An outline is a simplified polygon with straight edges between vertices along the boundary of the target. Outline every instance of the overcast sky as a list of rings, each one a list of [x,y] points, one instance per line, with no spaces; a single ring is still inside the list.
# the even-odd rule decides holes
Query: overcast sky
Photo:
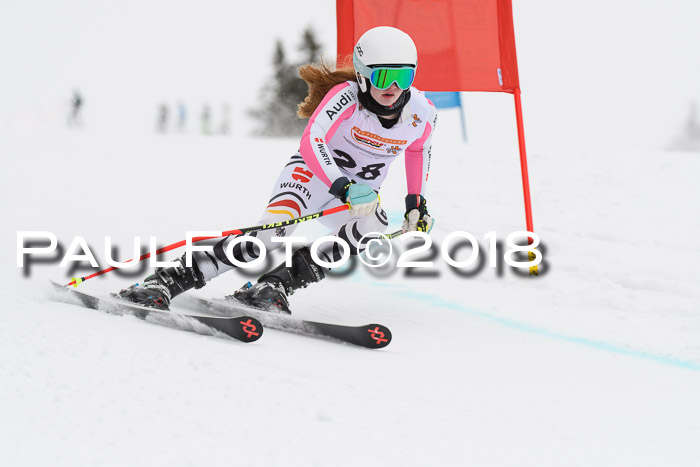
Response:
[[[182,98],[196,115],[205,101],[213,106],[215,115],[225,101],[232,105],[235,130],[243,134],[251,128],[244,111],[256,105],[259,90],[271,73],[270,65],[275,39],[281,38],[294,58],[302,29],[311,24],[329,56],[335,53],[336,41],[335,1],[331,0],[239,2],[220,0],[177,2],[162,0],[60,0],[4,0],[0,5],[0,56],[3,72],[0,94],[0,129],[26,122],[42,124],[60,114],[74,87],[85,95],[87,114],[98,122],[152,129],[158,102],[175,103]],[[662,2],[608,1],[514,0],[514,18],[528,142],[531,147],[546,146],[613,145],[662,148],[681,128],[691,100],[700,101],[700,5],[692,0],[669,0]],[[477,94],[466,96],[470,135],[476,142],[495,143],[512,128],[512,98],[508,95]],[[456,118],[455,112],[445,112],[445,122]]]

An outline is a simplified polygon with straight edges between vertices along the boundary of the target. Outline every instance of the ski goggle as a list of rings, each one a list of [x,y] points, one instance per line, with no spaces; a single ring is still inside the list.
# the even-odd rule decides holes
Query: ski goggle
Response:
[[[379,65],[375,66],[367,66],[363,64],[358,60],[354,58],[353,62],[355,68],[362,76],[369,77],[370,83],[376,88],[380,90],[384,90],[388,88],[394,83],[402,90],[408,89],[413,83],[415,76],[415,67],[410,65],[386,66]]]
[[[415,70],[413,67],[391,68],[373,68],[370,77],[371,84],[376,88],[380,90],[384,90],[390,87],[395,82],[400,89],[404,90],[408,89],[413,83],[415,76]]]

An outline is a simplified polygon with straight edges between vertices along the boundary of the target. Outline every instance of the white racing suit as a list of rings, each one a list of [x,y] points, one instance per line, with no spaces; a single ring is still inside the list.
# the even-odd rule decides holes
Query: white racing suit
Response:
[[[407,194],[424,195],[428,178],[431,153],[431,138],[437,119],[436,107],[418,90],[412,87],[410,101],[404,106],[398,123],[390,128],[383,128],[377,116],[362,107],[357,100],[358,86],[354,81],[339,84],[330,90],[311,117],[302,137],[299,150],[287,163],[274,186],[270,199],[258,224],[270,224],[302,216],[338,206],[343,202],[328,191],[334,182],[342,177],[368,185],[378,192],[391,164],[400,154],[405,153]],[[349,244],[351,255],[359,254],[365,245],[358,245],[360,239],[371,232],[383,233],[388,226],[387,216],[379,205],[373,214],[354,218],[346,211],[318,219],[332,231],[329,235],[340,237]],[[234,267],[224,254],[227,243],[234,237],[227,237],[216,244],[213,252],[194,252],[193,256],[206,282]],[[271,243],[272,236],[291,236],[297,225],[291,225],[275,229],[250,233],[264,243],[268,252],[280,247],[283,243]],[[244,242],[236,245],[231,252],[238,261],[249,262],[260,256],[257,248],[252,242]],[[320,258],[330,263],[341,258],[341,247],[336,243],[324,243],[318,252]]]

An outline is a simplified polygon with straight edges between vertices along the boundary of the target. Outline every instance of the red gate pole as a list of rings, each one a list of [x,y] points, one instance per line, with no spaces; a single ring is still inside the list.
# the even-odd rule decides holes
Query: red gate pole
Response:
[[[513,92],[514,96],[516,112],[517,128],[522,177],[527,231],[534,232],[532,217],[532,213],[530,192],[526,153],[525,137],[522,112],[521,95],[520,89],[516,87]],[[534,266],[530,268],[530,275],[538,275],[538,267]],[[530,261],[535,259],[534,253],[529,252],[528,256]],[[532,243],[531,238],[528,243]]]

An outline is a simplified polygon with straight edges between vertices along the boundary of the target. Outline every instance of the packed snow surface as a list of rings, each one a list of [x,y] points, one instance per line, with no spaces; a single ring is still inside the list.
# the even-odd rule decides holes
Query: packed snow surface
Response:
[[[83,236],[102,265],[105,236],[110,236],[125,256],[131,252],[134,236],[156,236],[162,245],[181,240],[189,230],[224,230],[256,224],[280,168],[296,149],[296,141],[192,136],[121,135],[84,130],[5,135],[0,144],[5,166],[0,176],[3,219],[0,342],[0,453],[3,465],[354,465],[367,462],[391,465],[697,465],[699,460],[700,326],[696,233],[700,223],[692,208],[700,194],[696,181],[700,160],[695,154],[652,152],[532,152],[530,162],[535,228],[546,248],[539,277],[519,276],[508,266],[489,268],[488,263],[471,275],[459,275],[439,257],[416,278],[394,269],[382,275],[360,268],[351,275],[326,280],[294,294],[291,305],[297,317],[350,324],[380,322],[390,327],[395,339],[385,350],[376,351],[269,330],[254,344],[189,333],[52,301],[48,279],[68,281],[68,271],[57,264],[32,264],[27,278],[16,265],[16,231],[47,230],[55,233],[65,249],[76,236]],[[437,246],[450,231],[467,231],[479,238],[485,260],[489,251],[485,233],[496,230],[500,239],[524,226],[517,154],[465,145],[447,136],[436,138],[428,203],[436,222],[432,235]],[[382,201],[397,229],[406,185],[399,162],[382,189]],[[143,274],[130,278],[109,274],[82,284],[80,289],[104,295],[141,279]],[[249,279],[234,271],[218,278],[196,293],[220,298]],[[317,225],[299,229],[310,238],[324,232]],[[444,122],[445,135],[452,133],[448,117]]]

